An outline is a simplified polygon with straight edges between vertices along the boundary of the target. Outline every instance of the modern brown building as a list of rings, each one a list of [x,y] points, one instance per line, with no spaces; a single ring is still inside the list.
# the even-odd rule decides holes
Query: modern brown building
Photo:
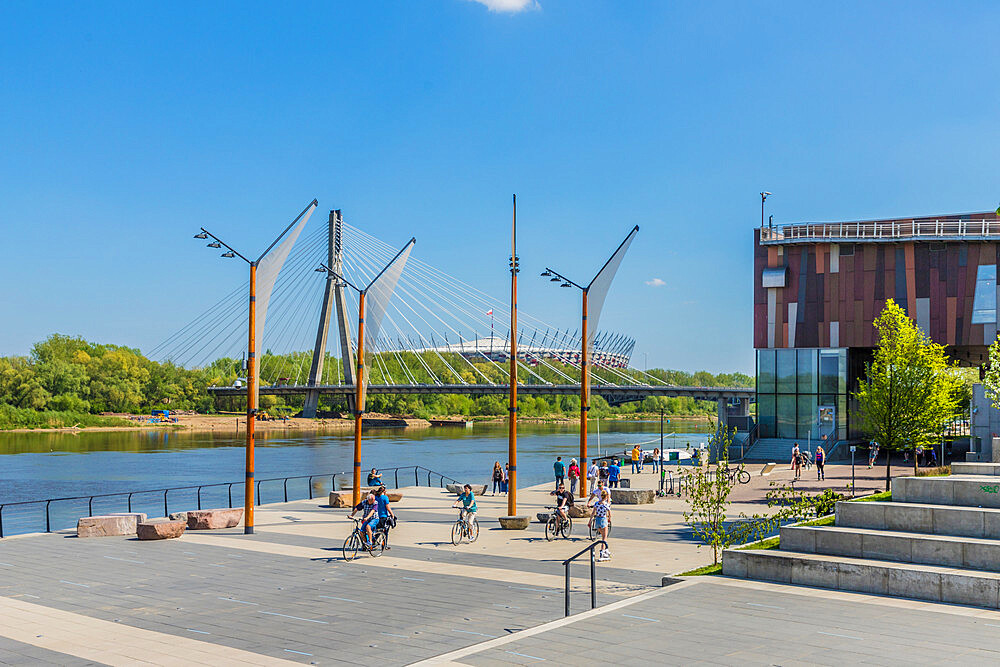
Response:
[[[896,219],[822,223],[795,223],[754,230],[754,345],[757,351],[757,402],[759,437],[815,441],[825,435],[833,442],[861,436],[851,426],[851,395],[877,340],[873,323],[889,297],[901,305],[921,329],[963,363],[979,365],[986,360],[987,348],[997,336],[1000,299],[997,289],[997,267],[1000,262],[1000,217],[993,212]]]

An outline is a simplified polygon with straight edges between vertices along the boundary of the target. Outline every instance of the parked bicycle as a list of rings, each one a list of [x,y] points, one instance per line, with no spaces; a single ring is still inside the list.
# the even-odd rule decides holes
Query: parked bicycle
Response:
[[[560,535],[564,538],[568,539],[572,531],[572,521],[568,516],[564,517],[558,512],[556,507],[549,507],[545,508],[552,511],[548,520],[545,526],[545,537],[550,542]]]
[[[727,472],[731,484],[749,484],[751,480],[750,473],[743,469],[729,469]]]
[[[371,544],[366,544],[365,532],[362,527],[360,518],[349,517],[356,524],[352,532],[344,542],[343,550],[344,560],[350,561],[356,558],[358,552],[364,549],[373,557],[377,557],[381,555],[386,547],[388,536],[388,532],[386,528],[382,527],[377,528],[373,531]]]
[[[471,522],[468,518],[468,513],[461,509],[459,515],[452,529],[452,544],[459,545],[464,539],[471,544],[477,540],[479,533],[479,527],[477,518],[473,515]]]

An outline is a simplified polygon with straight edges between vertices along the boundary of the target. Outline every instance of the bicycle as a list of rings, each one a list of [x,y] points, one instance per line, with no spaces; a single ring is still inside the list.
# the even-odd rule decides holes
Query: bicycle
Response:
[[[588,523],[589,531],[589,538],[592,540],[597,539],[599,535],[598,529],[594,525],[593,516]],[[611,515],[610,510],[607,516],[608,521],[607,526],[607,534],[610,538],[612,524],[611,521]]]
[[[751,480],[750,474],[745,470],[732,469],[727,472],[731,484],[749,484]]]
[[[572,521],[568,516],[564,517],[558,512],[556,507],[546,507],[546,509],[553,510],[545,526],[545,536],[546,540],[551,541],[561,534],[563,538],[568,539],[572,531]]]
[[[452,529],[452,541],[453,545],[459,545],[465,538],[470,544],[477,540],[479,533],[479,526],[477,518],[474,515],[471,522],[467,519],[467,512],[461,510],[459,516]]]
[[[373,531],[371,544],[366,544],[365,533],[361,525],[361,519],[358,518],[348,517],[356,523],[354,529],[345,541],[343,548],[343,554],[345,561],[350,561],[356,558],[358,551],[364,549],[373,557],[381,556],[386,546],[387,538],[387,531],[383,528],[379,528]]]

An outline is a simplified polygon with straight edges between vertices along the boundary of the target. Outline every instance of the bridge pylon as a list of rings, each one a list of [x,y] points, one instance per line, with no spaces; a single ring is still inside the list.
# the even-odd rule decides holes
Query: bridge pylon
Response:
[[[327,342],[333,309],[336,308],[337,320],[341,350],[341,365],[343,369],[345,385],[353,385],[355,371],[354,350],[348,328],[348,317],[344,292],[344,283],[332,273],[328,273],[311,366],[302,414],[303,417],[312,418],[316,417],[320,390],[311,388],[320,386],[325,358]],[[343,275],[342,213],[340,209],[330,211],[328,233],[328,265],[336,274]],[[348,394],[346,398],[349,410],[354,410],[354,397]]]

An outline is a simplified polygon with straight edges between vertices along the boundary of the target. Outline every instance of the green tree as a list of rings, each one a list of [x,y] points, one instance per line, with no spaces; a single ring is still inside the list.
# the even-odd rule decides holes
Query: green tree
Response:
[[[955,363],[948,360],[943,346],[931,341],[893,300],[889,299],[874,325],[880,334],[873,361],[866,365],[866,373],[854,395],[859,405],[858,415],[861,427],[886,451],[886,491],[890,488],[890,452],[910,448],[914,449],[914,472],[916,472],[916,451],[925,446],[933,446],[938,439],[945,423],[954,417],[964,390],[961,377],[955,370]]]

